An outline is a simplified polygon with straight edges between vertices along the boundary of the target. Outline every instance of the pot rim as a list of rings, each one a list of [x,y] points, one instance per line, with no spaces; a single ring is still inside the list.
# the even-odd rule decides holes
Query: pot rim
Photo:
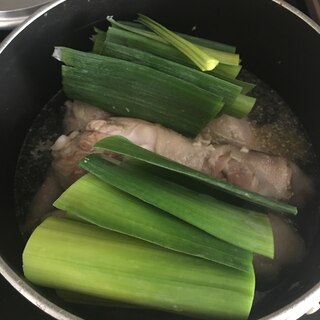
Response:
[[[81,320],[83,319],[69,312],[48,300],[40,294],[24,279],[19,276],[5,261],[0,254],[0,272],[9,283],[21,294],[40,309],[58,320]],[[313,313],[320,309],[320,281],[300,297],[284,307],[270,314],[258,320],[294,320],[298,319],[304,315]],[[25,29],[34,21],[55,7],[67,1],[68,0],[57,0],[45,5],[32,14],[31,16],[9,34],[3,41],[0,46],[0,54],[4,51],[7,46]],[[320,26],[305,14],[285,1],[279,0],[271,0],[276,4],[284,8],[302,20],[318,33],[320,36]]]
[[[52,0],[44,0],[43,3],[39,4],[29,5],[25,7],[9,10],[0,10],[0,31],[1,29],[5,30],[9,30],[14,28],[19,25],[29,17],[34,12],[39,8],[43,6]]]
[[[22,295],[28,300],[36,306],[43,311],[56,319],[61,320],[84,320],[80,318],[58,306],[47,299],[35,290],[26,280],[20,276],[6,263],[4,259],[0,255],[0,272],[9,283]]]

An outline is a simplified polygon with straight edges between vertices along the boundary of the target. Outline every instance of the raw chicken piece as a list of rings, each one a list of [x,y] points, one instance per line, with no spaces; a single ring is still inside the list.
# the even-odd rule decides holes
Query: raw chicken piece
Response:
[[[217,144],[229,144],[240,147],[246,147],[251,150],[261,151],[257,145],[256,147],[255,127],[245,118],[239,119],[225,114],[221,116],[209,122],[209,123],[201,132],[197,137],[196,140],[198,140],[208,144],[212,143]]]
[[[197,143],[159,125],[150,123],[142,120],[130,118],[110,118],[106,120],[96,120],[89,122],[86,132],[80,133],[73,133],[69,137],[61,136],[53,147],[53,166],[60,178],[64,187],[71,183],[83,173],[76,165],[77,161],[86,154],[93,151],[92,146],[95,142],[107,136],[118,135],[125,137],[135,144],[185,165],[208,174],[225,179],[246,189],[279,199],[289,199],[292,194],[290,189],[291,177],[291,169],[287,161],[281,158],[254,152],[244,152],[233,146],[208,146]]]
[[[275,192],[278,193],[278,182],[273,181],[275,175],[279,174],[284,180],[281,189],[286,190],[283,197],[278,199],[287,199],[291,198],[291,203],[298,205],[302,204],[314,194],[314,187],[312,181],[292,162],[283,160],[283,158],[290,158],[305,159],[308,151],[308,145],[299,131],[288,128],[289,133],[285,132],[284,123],[268,125],[257,127],[251,122],[247,118],[239,119],[227,115],[223,115],[211,121],[205,129],[198,135],[197,140],[206,144],[214,143],[231,145],[241,147],[243,151],[250,150],[259,151],[261,152],[248,152],[249,156],[245,157],[234,149],[232,156],[240,155],[241,161],[249,167],[256,166],[255,170],[249,169],[249,172],[255,172],[251,187],[243,180],[241,185],[235,180],[249,178],[248,174],[233,178],[230,174],[233,170],[226,169],[227,176],[227,180],[233,183],[240,185],[249,190],[273,197]],[[263,187],[267,186],[263,182],[266,178],[270,183],[266,184],[272,189],[272,184],[276,189],[270,192],[260,191],[255,182],[256,177]],[[273,157],[265,154],[282,155],[282,157]],[[236,169],[236,165],[232,165],[232,169]],[[272,172],[272,170],[278,168],[277,172]],[[292,198],[290,194],[290,189],[292,192]],[[289,163],[290,168],[286,168]],[[276,181],[281,181],[277,177]],[[220,148],[216,145],[216,149]]]
[[[96,107],[80,101],[75,100],[73,101],[66,101],[65,105],[67,109],[63,120],[65,133],[70,135],[64,135],[60,136],[51,148],[54,160],[52,164],[53,169],[56,173],[57,179],[61,187],[65,189],[84,174],[84,170],[77,166],[76,162],[89,153],[94,151],[92,147],[94,143],[104,137],[95,132],[86,132],[82,134],[90,121],[100,119],[108,119],[110,114]],[[60,157],[61,153],[63,157],[63,162],[60,161]]]
[[[307,161],[309,154],[310,145],[306,140],[304,136],[297,126],[291,126],[295,118],[286,113],[276,121],[272,123],[256,127],[255,123],[246,118],[239,119],[225,114],[209,122],[209,123],[196,138],[197,141],[208,144],[230,144],[239,147],[244,147],[250,150],[253,150],[286,158],[291,160]]]
[[[87,125],[90,121],[98,119],[105,120],[109,118],[110,114],[96,107],[83,102],[77,100],[71,101],[67,100],[65,104],[66,108],[66,112],[63,123],[64,125],[64,133],[68,134],[74,131],[84,131]]]
[[[309,199],[315,196],[315,190],[314,185],[311,179],[308,178],[304,173],[296,164],[292,163],[290,163],[290,167],[292,171],[292,181],[291,179],[292,190],[294,190],[293,197],[292,195],[291,202],[294,204],[298,206],[304,203]]]
[[[291,221],[287,218],[278,214],[270,213],[269,216],[272,227],[274,237],[275,255],[273,260],[263,256],[257,255],[254,258],[254,267],[257,280],[257,284],[259,289],[263,290],[267,289],[277,283],[282,273],[286,272],[286,270],[299,265],[306,255],[306,248],[303,240],[298,233]]]
[[[87,126],[87,130],[82,133],[76,131],[67,136],[64,135],[60,136],[52,147],[52,153],[53,159],[52,166],[55,172],[60,185],[65,189],[81,176],[85,173],[76,163],[86,155],[95,151],[92,146],[98,141],[108,136],[117,135],[124,136],[134,143],[149,150],[160,154],[173,160],[184,164],[199,170],[205,165],[203,164],[211,149],[200,145],[194,145],[192,141],[172,131],[161,126],[137,119],[125,118],[111,118],[105,121],[103,120],[92,120]],[[109,156],[115,157],[115,154],[108,153]]]
[[[113,117],[106,121],[92,121],[87,125],[87,130],[98,132],[106,137],[109,136],[120,135],[126,138],[132,142],[148,150],[156,153],[175,161],[203,172],[204,164],[212,148],[196,143],[189,139],[175,132],[160,125],[152,123],[139,119],[119,117]]]
[[[97,131],[85,131],[81,133],[77,131],[73,131],[69,136],[61,135],[52,147],[52,157],[53,155],[52,167],[55,173],[56,178],[63,190],[67,188],[84,174],[85,170],[81,168],[77,165],[78,161],[88,154],[95,152],[93,145],[98,141],[104,138],[106,135]],[[111,153],[107,155],[115,156]]]
[[[210,157],[207,160],[208,166],[211,170],[210,174],[217,177],[222,177],[234,184],[242,187],[246,189],[272,198],[286,200],[292,196],[291,186],[292,172],[288,162],[284,159],[276,156],[271,156],[261,153],[253,151],[242,151],[233,146],[227,145],[216,146],[215,150],[210,153]]]

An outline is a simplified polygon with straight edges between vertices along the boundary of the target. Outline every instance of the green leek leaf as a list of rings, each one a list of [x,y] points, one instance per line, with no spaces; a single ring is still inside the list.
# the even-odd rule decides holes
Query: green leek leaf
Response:
[[[139,14],[138,21],[145,25],[152,30],[157,34],[163,38],[173,46],[175,47],[184,54],[191,60],[203,71],[211,70],[215,68],[218,64],[219,60],[212,56],[208,54],[197,46],[177,35],[160,24],[149,18],[143,15]]]
[[[141,35],[137,33],[130,32],[126,30],[113,27],[109,27],[107,31],[106,38],[106,43],[112,42],[131,47],[154,54],[173,61],[189,66],[196,69],[199,69],[191,60],[177,49],[171,45],[161,42],[155,40]],[[205,72],[211,74],[224,76],[228,78],[235,78],[239,73],[241,69],[241,65],[228,65],[220,63],[214,69]]]
[[[167,213],[105,183],[91,174],[87,174],[79,179],[72,185],[55,201],[54,206],[81,219],[102,227],[119,232],[148,241],[169,249],[200,257],[226,265],[240,270],[247,271],[251,269],[252,259],[252,254],[241,249],[219,240],[200,230],[182,221]]]
[[[127,139],[121,136],[111,136],[98,141],[94,147],[104,150],[112,151],[153,165],[158,166],[171,171],[177,172],[203,182],[220,190],[222,190],[236,197],[238,197],[252,203],[277,211],[293,214],[297,214],[297,208],[289,204],[268,198],[253,192],[251,192],[220,179],[215,178],[166,158],[132,143]]]
[[[61,290],[66,290],[94,297],[174,312],[197,316],[234,320],[247,319],[252,305],[255,283],[253,268],[248,272],[243,272],[205,260],[174,252],[151,244],[147,242],[104,229],[92,225],[65,219],[50,217],[45,220],[32,234],[23,252],[23,268],[25,277],[30,281],[35,284]]]
[[[57,47],[54,53],[54,57],[68,65],[62,67],[63,83],[64,90],[69,98],[81,100],[94,105],[115,114],[143,119],[149,121],[158,123],[189,136],[196,136],[221,110],[223,106],[223,98],[181,79],[172,76],[154,69],[127,61],[106,56],[83,52],[67,48]]]
[[[105,55],[116,58],[134,62],[135,63],[147,66],[191,83],[216,95],[223,97],[225,103],[230,105],[230,111],[232,105],[236,98],[240,95],[242,88],[227,81],[214,76],[189,67],[143,51],[110,42],[106,44],[104,51]],[[223,109],[227,108],[225,104]]]
[[[195,44],[214,49],[227,52],[234,53],[236,52],[236,47],[231,45],[207,39],[201,38],[200,37],[182,33],[176,32],[178,35]],[[117,22],[121,24],[122,25],[124,25],[147,31],[149,29],[143,25],[139,23],[130,21],[124,21],[118,20]],[[116,28],[116,25],[112,25],[115,26]]]
[[[272,258],[274,253],[272,232],[270,222],[266,215],[250,210],[234,206],[209,196],[197,192],[164,179],[158,176],[136,168],[131,166],[127,166],[119,165],[102,158],[96,154],[92,154],[82,159],[79,163],[81,167],[105,182],[167,212],[204,231],[218,238],[248,251],[261,254]]]
[[[197,44],[198,47],[205,52],[210,56],[214,56],[220,63],[229,65],[233,65],[237,66],[240,62],[240,58],[238,54],[222,51],[211,47],[209,48],[201,44]],[[127,30],[141,35],[160,42],[167,43],[169,42],[166,39],[156,34],[156,33],[145,30],[117,22],[110,16],[106,18],[111,24],[113,26]],[[188,37],[186,37],[175,32],[174,34],[191,43],[196,44],[191,41],[187,40]]]

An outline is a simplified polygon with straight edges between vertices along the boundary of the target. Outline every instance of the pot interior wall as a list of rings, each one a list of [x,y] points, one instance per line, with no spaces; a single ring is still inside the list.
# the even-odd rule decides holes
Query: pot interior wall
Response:
[[[133,19],[137,11],[146,14],[179,31],[191,33],[192,27],[196,26],[195,34],[236,45],[242,57],[244,66],[265,81],[281,95],[296,113],[305,127],[318,155],[320,151],[320,127],[317,122],[320,117],[317,95],[320,90],[319,81],[320,59],[320,43],[319,34],[299,18],[289,12],[281,6],[269,0],[262,1],[248,0],[210,0],[206,1],[180,0],[173,1],[165,0],[157,1],[139,0],[135,1],[119,0],[102,1],[71,0],[57,6],[22,30],[0,55],[0,81],[1,85],[0,98],[0,125],[2,145],[1,196],[0,252],[13,269],[22,275],[21,264],[21,255],[24,244],[19,232],[15,218],[13,188],[15,166],[23,140],[33,120],[40,110],[61,87],[60,64],[51,57],[54,45],[65,45],[85,50],[90,48],[91,44],[89,38],[93,32],[92,25],[105,25],[105,15],[112,15],[121,19]],[[255,309],[251,317],[256,318],[268,314],[292,301],[320,281],[319,265],[320,257],[319,248],[314,248],[301,273],[295,280],[301,284],[295,289],[280,291],[272,295],[265,304]],[[313,235],[318,231],[318,213],[312,214],[315,209],[311,206],[304,232]],[[135,310],[130,312],[130,319],[161,318],[161,313],[148,311]],[[98,320],[99,308],[92,310],[82,307],[66,306],[80,316],[94,315]],[[128,315],[126,311],[110,309],[108,314],[114,319],[121,319]],[[174,315],[167,315],[166,319],[179,317]]]

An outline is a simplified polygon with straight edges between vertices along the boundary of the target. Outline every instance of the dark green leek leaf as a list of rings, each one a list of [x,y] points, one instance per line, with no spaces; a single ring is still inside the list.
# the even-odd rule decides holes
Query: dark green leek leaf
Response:
[[[169,60],[152,54],[147,52],[110,42],[106,44],[104,51],[105,55],[124,60],[131,61],[138,64],[144,65],[189,82],[218,96],[223,97],[224,101],[231,106],[235,99],[240,95],[242,88],[227,81],[214,76]]]
[[[251,192],[222,180],[205,174],[154,153],[132,143],[124,137],[118,136],[111,136],[97,142],[95,147],[102,149],[112,151],[139,160],[173,171],[178,172],[182,174],[204,182],[216,188],[255,204],[274,210],[292,214],[297,214],[297,208],[289,204],[268,198],[253,192]]]
[[[160,124],[189,136],[196,136],[221,110],[223,106],[223,98],[188,82],[151,68],[124,60],[79,51],[67,48],[57,47],[54,53],[54,57],[68,65],[62,67],[63,83],[63,88],[68,97],[90,103],[114,114],[142,119]]]

